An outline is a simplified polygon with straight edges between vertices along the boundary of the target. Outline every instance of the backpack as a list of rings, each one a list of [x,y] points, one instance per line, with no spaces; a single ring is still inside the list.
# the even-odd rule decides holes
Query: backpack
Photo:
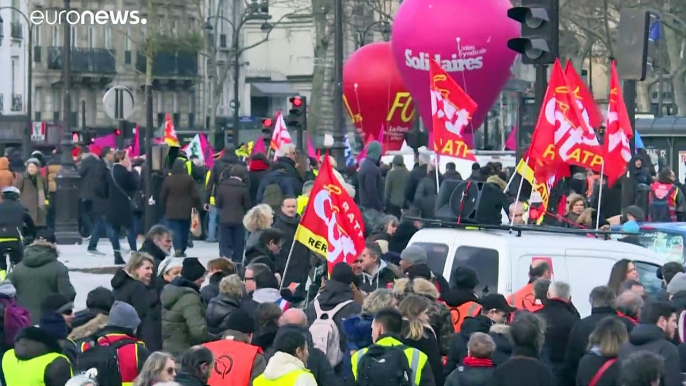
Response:
[[[266,204],[273,208],[276,211],[273,213],[279,213],[278,211],[281,206],[283,199],[283,194],[280,186],[276,183],[272,183],[267,185],[263,193],[262,203]]]
[[[4,307],[3,315],[4,319],[3,327],[4,329],[4,345],[7,347],[13,347],[16,336],[21,329],[31,326],[30,313],[27,309],[18,305],[15,299],[12,299],[1,297],[0,302]]]
[[[316,319],[309,328],[310,333],[313,339],[314,347],[322,351],[326,356],[333,368],[342,361],[344,354],[341,350],[340,345],[340,332],[334,320],[335,315],[345,306],[353,302],[353,300],[348,300],[339,304],[334,308],[328,311],[322,311],[318,299],[313,303],[316,314]]]
[[[357,371],[356,386],[376,386],[380,385],[409,386],[413,384],[412,379],[413,375],[406,356],[403,350],[408,346],[388,346],[372,345],[364,353],[359,360],[357,367]]]
[[[101,344],[95,339],[85,344],[89,346],[81,353],[77,357],[76,369],[75,373],[83,373],[91,369],[95,368],[97,372],[96,380],[99,385],[121,385],[122,382],[117,350],[122,347],[131,344],[135,344],[139,342],[137,339],[125,338],[112,343],[105,344]]]
[[[666,195],[662,199],[658,198],[654,191],[651,191],[651,200],[649,208],[649,217],[651,222],[671,222],[672,218],[669,207],[669,199],[672,195],[675,190],[675,186],[672,186]]]

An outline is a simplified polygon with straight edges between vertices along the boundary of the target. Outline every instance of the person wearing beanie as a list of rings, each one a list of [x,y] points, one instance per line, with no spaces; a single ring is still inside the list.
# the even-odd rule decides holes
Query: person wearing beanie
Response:
[[[63,333],[66,337],[66,325],[60,315],[55,314],[50,316],[45,316],[49,325],[47,329],[35,326],[28,327],[20,330],[15,339],[15,347],[5,353],[2,359],[3,386],[43,385],[50,386],[65,385],[72,376],[73,372],[73,365],[68,356],[64,354],[63,348],[55,337]]]
[[[200,287],[205,279],[206,269],[196,258],[185,258],[183,262],[180,276],[172,280],[170,284],[164,287],[160,296],[162,307],[162,328],[163,350],[175,356],[179,355],[191,347],[207,342],[210,337],[208,333],[206,321],[206,309],[200,294]]]
[[[267,363],[261,348],[257,346],[250,344],[253,334],[256,329],[255,321],[251,315],[241,309],[237,309],[230,313],[224,325],[228,328],[222,335],[222,339],[211,342],[204,345],[214,352],[230,352],[241,353],[240,357],[233,357],[233,367],[237,371],[232,371],[227,374],[220,376],[213,372],[208,382],[210,384],[221,384],[241,386],[248,386],[253,384],[254,379],[264,372]],[[216,383],[212,378],[216,377]]]
[[[70,327],[73,319],[73,313],[74,303],[61,294],[51,294],[44,299],[40,306],[41,311],[41,315],[48,313],[56,313],[62,315],[65,322]]]
[[[391,169],[387,174],[385,181],[384,196],[386,204],[386,212],[399,218],[401,217],[401,209],[405,207],[406,200],[405,193],[408,184],[410,180],[410,172],[405,165],[403,156],[399,154],[394,156]]]
[[[474,292],[479,283],[476,272],[471,268],[464,266],[459,266],[453,270],[451,281],[451,286],[444,294],[443,300],[445,301],[452,315],[453,326],[456,333],[460,332],[462,324],[467,317],[475,317],[480,314],[481,308],[478,298]]]
[[[411,267],[415,265],[424,265],[428,270],[428,258],[425,250],[418,246],[410,245],[401,252],[400,257],[400,267],[404,274],[408,274]],[[441,273],[430,271],[431,275],[427,280],[430,280],[436,287],[440,294],[440,299],[443,299],[444,293],[449,290],[449,285],[446,279],[442,275]]]
[[[109,318],[108,325],[94,334],[95,341],[98,346],[113,346],[117,347],[117,359],[123,385],[132,383],[138,375],[150,353],[144,342],[136,337],[136,332],[141,323],[141,321],[134,307],[127,303],[115,300],[109,312]],[[95,346],[89,338],[87,342],[81,342],[79,349],[79,355],[83,355],[87,351]]]
[[[358,173],[359,196],[360,208],[362,211],[372,209],[383,213],[384,205],[384,183],[379,166],[382,150],[381,145],[378,141],[373,141],[367,145],[366,152],[366,158],[361,161],[360,167]]]
[[[114,302],[114,297],[111,290],[103,287],[98,287],[88,292],[86,303],[86,308],[75,313],[71,325],[73,329],[69,335],[69,339],[74,340],[82,339],[91,335],[97,331],[107,326],[109,312]]]
[[[15,185],[19,190],[22,204],[28,209],[36,227],[43,227],[47,225],[47,210],[49,197],[48,184],[40,172],[41,162],[34,158],[30,158],[26,163],[26,171],[20,174],[17,178]]]
[[[632,205],[626,208],[626,217],[627,221],[633,221],[638,222],[640,223],[645,222],[645,213],[641,207],[634,205]]]
[[[682,311],[686,309],[686,274],[681,272],[677,272],[673,277],[669,283],[666,287],[666,290],[669,296],[670,301],[677,311],[677,315]]]
[[[351,266],[344,262],[340,262],[333,266],[331,273],[331,277],[326,283],[323,290],[315,300],[309,304],[305,311],[310,326],[318,319],[322,317],[322,311],[327,312],[336,309],[334,314],[328,316],[332,317],[340,333],[340,347],[342,352],[346,353],[347,339],[342,328],[342,320],[361,313],[362,310],[361,305],[354,301],[354,295],[351,287],[353,282],[354,274]]]

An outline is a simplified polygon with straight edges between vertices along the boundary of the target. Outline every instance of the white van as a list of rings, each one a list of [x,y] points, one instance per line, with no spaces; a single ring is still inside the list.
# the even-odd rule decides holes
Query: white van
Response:
[[[450,282],[452,272],[458,266],[468,266],[476,271],[480,284],[477,288],[477,295],[485,289],[490,293],[500,293],[507,296],[527,284],[529,268],[533,260],[542,259],[547,261],[552,268],[553,280],[565,281],[571,285],[573,303],[583,316],[590,315],[591,307],[587,298],[594,287],[607,284],[612,266],[619,260],[626,258],[634,261],[647,293],[657,293],[661,287],[661,282],[656,275],[657,269],[667,262],[665,258],[645,248],[617,241],[592,238],[577,234],[550,233],[533,230],[513,231],[494,229],[432,228],[427,227],[420,230],[411,237],[409,245],[417,245],[427,252],[429,267],[435,272],[443,272],[444,277]]]

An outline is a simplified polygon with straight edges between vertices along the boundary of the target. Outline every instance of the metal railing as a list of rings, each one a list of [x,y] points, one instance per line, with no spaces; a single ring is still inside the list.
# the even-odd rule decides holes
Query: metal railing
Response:
[[[20,94],[12,94],[12,98],[11,109],[12,112],[18,112],[22,111],[23,107],[23,96]]]
[[[198,57],[196,53],[159,53],[155,55],[153,62],[153,76],[159,77],[164,76],[189,77],[194,77],[198,75]],[[146,70],[146,58],[144,54],[138,53],[137,58],[136,69],[144,74]]]
[[[75,73],[115,74],[116,74],[116,50],[101,48],[71,48],[71,71]],[[48,47],[48,69],[55,70],[62,70],[62,47]]]

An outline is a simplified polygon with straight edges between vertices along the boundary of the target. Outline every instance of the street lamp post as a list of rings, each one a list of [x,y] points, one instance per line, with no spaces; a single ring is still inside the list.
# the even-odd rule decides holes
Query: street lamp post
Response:
[[[71,120],[71,26],[65,21],[62,25],[64,31],[63,36],[62,63],[63,99],[63,138],[60,145],[61,151],[60,169],[56,177],[57,189],[55,196],[55,203],[50,203],[56,207],[55,214],[56,218],[55,225],[55,234],[58,244],[81,244],[82,238],[78,231],[78,193],[80,182],[80,176],[76,170],[72,155],[72,150],[74,146],[71,130],[73,124]],[[64,0],[64,9],[67,13],[70,8],[70,0]]]
[[[30,155],[33,112],[32,111],[33,68],[33,26],[26,14],[16,7],[8,6],[0,7],[0,10],[9,9],[17,13],[23,17],[27,24],[28,36],[28,46],[27,83],[27,123],[22,141],[22,159],[27,160]],[[3,38],[2,31],[3,20],[0,16],[0,41]]]
[[[232,113],[233,121],[233,143],[239,145],[239,130],[240,114],[239,116],[240,100],[239,96],[240,90],[239,84],[240,70],[240,57],[244,49],[240,49],[240,44],[239,33],[248,21],[259,20],[264,21],[260,28],[264,31],[270,31],[274,27],[266,21],[272,17],[270,15],[258,12],[260,5],[254,1],[249,6],[250,8],[249,12],[241,17],[240,21],[237,25],[226,17],[219,15],[208,16],[205,28],[208,32],[214,29],[210,23],[210,19],[218,19],[224,21],[230,25],[232,30],[232,40],[231,49],[233,52],[233,76],[234,80],[233,87],[233,109]],[[236,4],[233,11],[235,16],[237,12]],[[228,142],[224,134],[224,141],[226,146]],[[210,90],[213,99],[214,90]],[[214,51],[209,54],[215,55]],[[216,112],[212,111],[209,113],[213,114]],[[210,42],[214,45],[216,42]],[[215,58],[210,59],[215,61]]]
[[[343,90],[342,86],[343,78],[344,44],[344,36],[343,23],[344,17],[343,0],[334,0],[334,96],[333,104],[334,110],[334,125],[333,136],[334,142],[332,148],[332,153],[340,169],[346,166],[345,157],[345,150],[344,137],[346,134],[346,128],[344,115],[343,96]]]
[[[373,23],[366,27],[363,31],[359,32],[358,43],[358,49],[365,45],[366,45],[366,40],[367,34],[371,31],[373,27],[379,26],[378,30],[382,35],[385,41],[389,41],[391,31],[391,27],[389,23],[385,20],[380,20]]]

